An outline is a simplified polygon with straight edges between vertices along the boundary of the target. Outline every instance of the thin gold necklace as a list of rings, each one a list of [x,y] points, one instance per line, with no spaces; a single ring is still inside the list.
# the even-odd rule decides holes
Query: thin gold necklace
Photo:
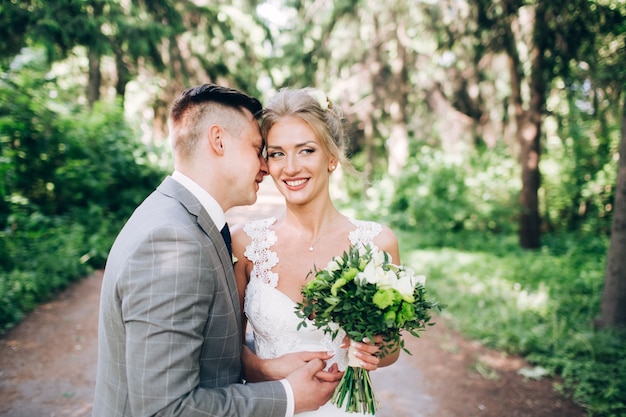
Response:
[[[302,236],[302,232],[300,231],[299,230],[298,235],[308,246],[308,250],[311,252],[313,252],[315,250],[314,245],[323,237],[322,233],[318,238],[311,242],[309,242]]]
[[[298,231],[298,235],[301,240],[307,244],[309,252],[314,252],[316,243],[317,244],[325,235],[321,232],[327,230],[332,230],[332,226],[338,221],[336,216],[330,220],[327,224],[320,229],[319,236],[314,240],[310,242],[305,239],[302,234],[302,228],[303,230],[301,223],[300,226],[301,230]]]

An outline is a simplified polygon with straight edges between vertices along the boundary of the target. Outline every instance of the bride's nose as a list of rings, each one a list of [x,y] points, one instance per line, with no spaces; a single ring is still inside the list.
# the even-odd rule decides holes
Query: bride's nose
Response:
[[[297,156],[293,154],[289,155],[287,155],[285,159],[285,167],[284,169],[287,174],[297,173],[299,171],[300,167],[297,160]]]

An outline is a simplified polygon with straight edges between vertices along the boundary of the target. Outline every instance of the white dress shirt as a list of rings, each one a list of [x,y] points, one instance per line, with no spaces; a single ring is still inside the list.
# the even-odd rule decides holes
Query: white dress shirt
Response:
[[[171,176],[174,179],[190,191],[200,202],[206,210],[218,229],[221,230],[224,226],[226,222],[225,218],[225,214],[222,208],[216,200],[204,189],[190,178],[178,171],[174,171]]]

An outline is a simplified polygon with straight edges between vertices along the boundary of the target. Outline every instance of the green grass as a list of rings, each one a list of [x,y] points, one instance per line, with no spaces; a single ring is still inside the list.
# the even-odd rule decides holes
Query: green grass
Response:
[[[599,310],[607,242],[597,239],[572,236],[546,238],[544,247],[537,251],[520,250],[515,236],[459,235],[444,247],[428,247],[428,242],[407,232],[399,232],[404,263],[427,275],[427,288],[436,299],[446,306],[442,314],[463,334],[488,346],[521,355],[536,365],[548,369],[552,375],[561,375],[563,383],[556,387],[587,409],[589,416],[626,416],[626,334],[609,331],[595,331],[593,321]]]

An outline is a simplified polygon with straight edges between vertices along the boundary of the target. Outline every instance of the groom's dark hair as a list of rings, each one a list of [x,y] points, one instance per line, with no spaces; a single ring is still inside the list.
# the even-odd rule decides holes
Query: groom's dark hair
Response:
[[[181,93],[175,100],[170,111],[170,118],[175,124],[179,121],[192,104],[200,103],[213,102],[239,110],[246,109],[257,119],[261,114],[262,106],[259,100],[241,91],[228,87],[208,83],[201,85],[188,88]]]

